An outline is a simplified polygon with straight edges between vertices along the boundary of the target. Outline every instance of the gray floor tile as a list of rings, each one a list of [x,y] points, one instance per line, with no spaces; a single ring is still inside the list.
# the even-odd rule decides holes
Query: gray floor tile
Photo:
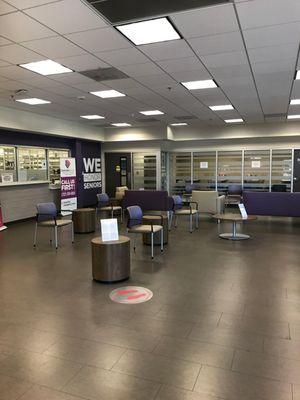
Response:
[[[300,341],[291,339],[292,340],[279,339],[267,337],[264,340],[264,352],[270,355],[287,358],[300,361]]]
[[[188,361],[224,368],[230,369],[233,357],[233,350],[226,347],[206,343],[202,343],[198,341],[176,339],[164,337],[159,343],[154,352],[156,354],[166,356],[172,358],[176,358]]]
[[[123,374],[91,367],[84,367],[77,376],[64,387],[64,392],[89,399],[98,400],[102,399],[109,400],[122,400],[126,399],[137,400],[150,400],[154,399],[160,387],[157,383]]]
[[[136,351],[132,351],[130,350],[125,353],[113,368],[114,371],[116,371],[151,380],[176,386],[185,389],[192,390],[201,366],[200,364],[173,359],[157,355]]]
[[[287,359],[282,357],[276,357],[265,354],[252,353],[238,350],[235,354],[232,370],[241,372],[272,379],[276,379],[288,383],[295,383],[300,384],[300,361]]]
[[[204,366],[201,370],[194,389],[196,392],[203,393],[230,400],[282,400],[292,400],[291,385],[272,380],[255,377],[248,375],[222,369]]]
[[[189,391],[181,389],[176,388],[171,386],[163,386],[159,392],[159,393],[155,400],[223,400],[219,397],[211,396],[211,395],[204,393],[198,393],[193,391]]]
[[[34,386],[30,389],[22,396],[17,400],[79,400],[78,397],[75,397],[69,394],[63,393],[63,392],[39,386]]]
[[[29,390],[32,385],[29,383],[21,380],[6,376],[2,375],[0,375],[0,399],[3,400],[16,400],[20,398],[23,394]]]

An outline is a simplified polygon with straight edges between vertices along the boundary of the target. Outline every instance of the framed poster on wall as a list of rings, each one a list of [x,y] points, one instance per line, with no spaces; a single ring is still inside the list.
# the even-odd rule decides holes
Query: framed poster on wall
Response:
[[[60,161],[61,183],[61,212],[63,215],[67,215],[73,210],[77,208],[77,190],[76,167],[76,162],[75,158],[61,158]]]

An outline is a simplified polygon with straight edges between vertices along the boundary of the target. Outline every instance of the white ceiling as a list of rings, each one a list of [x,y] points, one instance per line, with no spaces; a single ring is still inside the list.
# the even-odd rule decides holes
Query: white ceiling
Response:
[[[182,36],[181,40],[138,46],[133,45],[83,0],[0,0],[0,105],[76,121],[80,121],[80,115],[97,114],[105,116],[105,120],[84,122],[88,124],[108,125],[112,122],[128,122],[134,125],[155,125],[178,122],[176,117],[194,116],[196,120],[188,120],[189,124],[203,124],[222,125],[225,119],[242,117],[247,123],[270,121],[270,114],[283,114],[282,118],[274,115],[277,120],[284,120],[287,113],[300,114],[300,106],[289,107],[290,98],[300,98],[300,81],[295,82],[294,77],[298,59],[300,30],[300,0],[234,0],[232,3],[173,14],[168,16]],[[21,68],[17,65],[48,58],[56,61],[76,71],[69,74],[44,77]],[[83,70],[111,67],[115,67],[128,75],[129,79],[96,82],[80,74]],[[39,97],[52,102],[52,104],[34,107],[14,102],[10,97],[17,89],[25,89],[29,92],[22,97]],[[211,79],[218,83],[217,89],[188,91],[181,85],[180,81]],[[123,98],[103,99],[90,95],[89,91],[106,90],[112,88],[127,94]],[[138,122],[146,119],[138,111],[158,109],[166,114],[154,117],[158,122]],[[208,106],[232,103],[236,110],[213,112]]]

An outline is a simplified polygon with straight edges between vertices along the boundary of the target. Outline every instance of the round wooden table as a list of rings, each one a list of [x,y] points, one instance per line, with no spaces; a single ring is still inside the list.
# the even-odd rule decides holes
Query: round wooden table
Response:
[[[258,219],[256,218],[258,217],[250,215],[249,214],[247,218],[243,218],[240,214],[226,213],[224,214],[217,214],[213,215],[213,218],[218,219],[216,220],[228,221],[232,222],[232,232],[230,233],[223,233],[219,235],[220,238],[230,240],[243,240],[251,238],[249,237],[251,236],[245,234],[237,233],[237,224],[238,222],[251,221]]]
[[[163,222],[163,244],[167,244],[168,242],[168,219],[167,215],[144,215],[143,218],[142,223],[144,224],[151,224],[151,221],[153,225],[161,225],[161,219]],[[161,245],[160,232],[158,232],[153,235],[153,244],[156,245]],[[143,235],[143,243],[147,245],[151,245],[151,235],[147,233]]]
[[[72,215],[74,226],[74,232],[77,233],[90,233],[95,231],[95,209],[93,208],[81,208],[73,211],[73,217]]]
[[[92,271],[93,279],[105,283],[113,283],[122,281],[128,279],[130,275],[130,239],[125,236],[119,236],[119,240],[103,242],[101,237],[93,238],[91,242],[92,254]]]

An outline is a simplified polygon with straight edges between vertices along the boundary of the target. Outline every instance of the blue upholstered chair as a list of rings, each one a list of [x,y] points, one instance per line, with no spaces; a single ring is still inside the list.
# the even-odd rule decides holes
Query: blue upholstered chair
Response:
[[[71,233],[72,243],[74,243],[74,236],[73,221],[68,219],[57,219],[57,209],[55,203],[50,202],[48,203],[41,203],[37,204],[36,209],[37,207],[36,221],[34,237],[34,247],[36,247],[37,241],[38,228],[41,227],[46,228],[50,228],[50,244],[52,241],[52,236],[51,231],[53,230],[54,234],[55,244],[56,250],[58,247],[58,228],[69,225],[71,226]]]
[[[122,207],[120,206],[115,206],[111,204],[110,205],[110,200],[108,195],[105,193],[101,193],[103,194],[97,194],[97,199],[98,203],[97,206],[96,213],[98,216],[98,212],[102,212],[102,211],[106,212],[110,212],[111,218],[114,218],[114,212],[120,212],[121,218],[121,223],[123,220],[123,216]]]
[[[153,260],[154,254],[154,234],[160,231],[161,247],[161,251],[163,251],[163,220],[161,221],[161,225],[153,225],[152,223],[148,224],[143,224],[143,214],[142,209],[138,206],[131,206],[126,208],[128,212],[127,233],[134,233],[136,238],[136,234],[150,234],[151,238],[151,257]],[[134,239],[134,252],[135,250],[135,237]]]
[[[177,195],[172,195],[173,201],[173,211],[171,215],[169,227],[170,229],[172,225],[173,215],[175,215],[175,227],[177,227],[178,221],[178,217],[181,216],[189,216],[189,230],[191,234],[193,231],[193,217],[195,217],[195,225],[197,230],[199,226],[199,219],[198,204],[195,202],[189,202],[189,206],[183,206],[183,202],[181,196]]]

